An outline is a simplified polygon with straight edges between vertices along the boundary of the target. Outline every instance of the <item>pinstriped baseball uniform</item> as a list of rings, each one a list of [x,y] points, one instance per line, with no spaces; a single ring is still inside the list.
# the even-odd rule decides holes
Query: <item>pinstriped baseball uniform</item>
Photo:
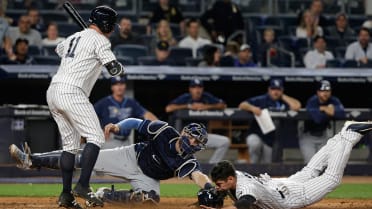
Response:
[[[88,98],[95,83],[100,74],[103,65],[116,59],[111,50],[111,45],[108,39],[103,35],[92,29],[86,29],[70,36],[56,47],[56,52],[61,58],[61,63],[57,72],[53,78],[47,92],[47,100],[49,108],[58,126],[62,139],[63,150],[75,153],[79,146],[81,136],[86,138],[88,142],[95,144],[100,147],[104,140],[103,133],[97,116],[93,107]]]
[[[235,196],[238,199],[245,195],[250,195],[256,198],[255,206],[264,209],[288,209],[301,208],[310,205],[319,201],[336,188],[341,182],[344,170],[349,158],[353,146],[361,139],[362,135],[355,132],[347,131],[342,131],[332,138],[328,140],[327,144],[317,152],[306,166],[302,170],[287,178],[271,178],[266,174],[259,177],[254,177],[246,173],[236,171],[237,177]]]

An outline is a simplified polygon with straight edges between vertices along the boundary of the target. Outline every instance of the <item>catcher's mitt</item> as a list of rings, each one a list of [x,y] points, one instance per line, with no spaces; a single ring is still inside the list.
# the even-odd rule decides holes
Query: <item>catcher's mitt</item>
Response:
[[[223,206],[225,195],[226,197],[226,193],[220,192],[213,188],[209,189],[200,189],[197,194],[198,198],[198,204],[200,205],[204,205],[210,207],[216,208],[220,208]]]

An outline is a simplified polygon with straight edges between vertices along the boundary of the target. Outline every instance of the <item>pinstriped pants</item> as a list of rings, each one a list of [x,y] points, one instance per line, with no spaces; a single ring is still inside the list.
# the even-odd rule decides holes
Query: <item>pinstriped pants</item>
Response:
[[[52,83],[47,90],[47,102],[52,115],[57,124],[62,140],[62,146],[63,150],[76,154],[76,153],[80,146],[80,137],[85,137],[88,143],[92,143],[100,147],[104,142],[104,136],[97,116],[93,106],[89,101],[88,97],[85,94],[82,89],[67,84],[59,83]]]
[[[350,156],[351,151],[353,147],[363,136],[355,132],[347,131],[341,131],[332,138],[328,140],[327,144],[320,149],[312,158],[306,166],[300,171],[288,178],[292,183],[288,188],[291,195],[287,198],[286,208],[298,208],[313,204],[314,203],[319,201],[336,188],[341,182],[344,171]],[[298,200],[305,200],[302,202],[296,200]],[[293,184],[294,182],[298,184]]]

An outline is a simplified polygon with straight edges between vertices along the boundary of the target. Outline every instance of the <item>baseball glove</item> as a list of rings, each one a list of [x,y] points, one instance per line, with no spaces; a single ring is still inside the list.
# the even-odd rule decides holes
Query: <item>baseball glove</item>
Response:
[[[214,188],[210,188],[212,189],[200,189],[197,194],[198,198],[198,204],[201,205],[202,205],[215,208],[222,208],[222,207],[224,203],[224,199],[226,195],[227,194],[223,192],[219,192]]]

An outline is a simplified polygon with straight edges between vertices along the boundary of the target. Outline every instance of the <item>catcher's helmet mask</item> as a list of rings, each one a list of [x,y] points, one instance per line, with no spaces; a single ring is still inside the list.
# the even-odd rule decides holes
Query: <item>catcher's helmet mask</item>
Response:
[[[92,24],[96,25],[103,33],[109,33],[113,31],[116,24],[117,18],[117,12],[113,9],[107,6],[98,6],[92,10],[91,15],[89,19],[89,23]]]
[[[198,151],[205,149],[207,141],[208,141],[206,128],[203,124],[193,123],[191,123],[183,128],[181,139],[180,148],[181,146],[181,154],[180,154],[183,158],[187,158]],[[198,145],[191,145],[190,139],[194,139],[197,144]]]

